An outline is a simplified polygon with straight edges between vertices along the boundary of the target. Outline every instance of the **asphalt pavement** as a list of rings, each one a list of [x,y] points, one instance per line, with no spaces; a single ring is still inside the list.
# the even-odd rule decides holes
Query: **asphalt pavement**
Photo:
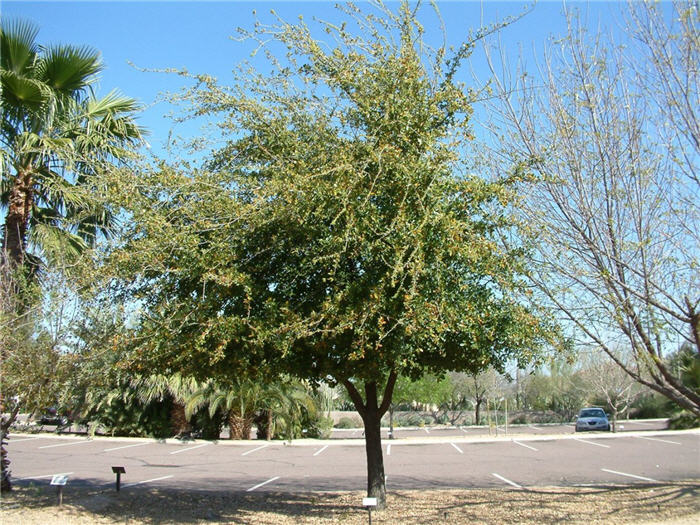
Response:
[[[498,436],[490,429],[454,428],[429,428],[401,429],[392,440],[383,439],[384,461],[388,490],[409,489],[566,486],[667,482],[676,480],[700,478],[700,429],[685,431],[654,430],[660,422],[648,421],[635,424],[644,431],[633,430],[630,423],[624,422],[624,433],[574,433],[571,426],[535,426],[499,430]],[[236,491],[278,491],[291,492],[361,490],[366,487],[366,461],[362,433],[360,429],[354,436],[351,431],[334,432],[334,440],[298,440],[291,443],[256,441],[189,441],[67,436],[44,434],[11,435],[9,447],[13,479],[19,484],[48,484],[54,474],[69,474],[69,483],[109,488],[116,483],[111,467],[123,466],[122,484],[124,491],[146,486],[184,487],[193,490]]]

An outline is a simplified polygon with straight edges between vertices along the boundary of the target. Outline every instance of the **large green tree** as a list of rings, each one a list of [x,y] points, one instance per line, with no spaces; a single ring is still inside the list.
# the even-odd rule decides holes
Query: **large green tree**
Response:
[[[239,368],[280,370],[306,379],[344,385],[365,425],[369,494],[383,507],[386,499],[379,421],[390,405],[396,378],[455,370],[478,371],[490,365],[500,369],[509,358],[528,359],[543,344],[545,331],[535,315],[519,301],[522,250],[503,241],[514,232],[509,209],[518,172],[489,181],[466,172],[465,146],[469,139],[470,93],[453,78],[470,45],[464,44],[450,59],[448,49],[429,50],[414,11],[405,3],[395,12],[376,3],[368,15],[347,4],[347,25],[320,24],[329,37],[319,42],[305,23],[262,26],[245,36],[262,41],[272,38],[288,52],[276,58],[271,47],[272,74],[243,73],[233,87],[224,87],[205,75],[187,96],[197,113],[220,119],[225,144],[216,150],[205,170],[159,167],[140,180],[129,180],[123,196],[135,218],[123,249],[111,259],[127,271],[127,283],[144,306],[141,327],[144,333],[135,355],[177,368],[232,375]]]

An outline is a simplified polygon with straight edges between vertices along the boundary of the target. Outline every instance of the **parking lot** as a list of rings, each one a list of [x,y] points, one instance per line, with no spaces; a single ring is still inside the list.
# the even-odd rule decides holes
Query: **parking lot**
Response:
[[[301,440],[291,443],[255,441],[183,442],[140,439],[37,435],[13,435],[9,447],[13,476],[18,484],[47,483],[56,473],[69,473],[70,484],[98,486],[115,484],[111,466],[125,466],[122,482],[125,491],[141,485],[183,487],[192,490],[237,491],[283,491],[287,492],[361,490],[366,487],[366,462],[361,430],[356,439]],[[621,484],[700,478],[700,431],[660,431],[574,434],[570,427],[566,434],[548,430],[546,435],[536,428],[514,435],[494,437],[470,435],[462,429],[412,429],[398,439],[383,441],[385,469],[388,489],[419,489],[560,486],[603,484]]]
[[[398,439],[407,438],[438,437],[501,437],[509,435],[528,435],[537,436],[570,434],[574,432],[574,423],[568,424],[531,424],[511,425],[507,427],[501,426],[427,427],[394,427],[394,437]],[[618,423],[618,432],[652,431],[665,430],[668,425],[668,419],[639,420],[623,420]],[[363,439],[362,429],[334,429],[330,439]],[[382,439],[389,439],[389,428],[382,428]]]

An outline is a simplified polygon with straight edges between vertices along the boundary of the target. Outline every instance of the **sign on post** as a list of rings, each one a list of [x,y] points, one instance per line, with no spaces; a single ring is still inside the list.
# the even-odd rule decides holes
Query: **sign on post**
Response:
[[[112,470],[116,475],[116,491],[119,492],[120,490],[121,474],[125,473],[125,468],[122,466],[111,466]]]
[[[50,485],[61,486],[65,486],[67,483],[68,479],[68,475],[66,474],[57,474],[53,475]]]
[[[55,474],[52,478],[50,485],[57,486],[57,491],[58,505],[60,506],[62,505],[63,491],[63,487],[67,484],[68,478],[68,474]]]
[[[373,498],[367,497],[369,498],[363,498],[363,506],[367,508],[369,515],[369,525],[373,524],[372,523],[372,517],[371,511],[372,513],[372,508],[377,506],[377,498]]]

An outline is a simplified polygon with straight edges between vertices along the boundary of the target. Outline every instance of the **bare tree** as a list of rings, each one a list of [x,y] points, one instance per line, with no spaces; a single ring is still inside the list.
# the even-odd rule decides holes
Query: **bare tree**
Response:
[[[490,368],[480,373],[468,373],[452,374],[452,381],[460,380],[463,395],[473,402],[475,414],[475,424],[479,425],[481,418],[481,410],[483,405],[488,399],[492,399],[498,396],[504,389],[505,380],[498,372]]]
[[[585,373],[586,381],[592,388],[595,394],[606,399],[606,408],[610,411],[612,418],[612,430],[616,433],[618,416],[628,411],[631,405],[645,390],[628,374],[620,367],[605,356],[598,353],[590,354],[585,363]]]
[[[700,416],[700,396],[671,373],[664,358],[684,340],[700,353],[700,206],[698,98],[700,41],[698,29],[698,12],[696,3],[678,2],[672,4],[632,3],[626,9],[624,47],[606,33],[587,34],[585,24],[575,12],[567,12],[568,32],[565,38],[551,41],[535,74],[525,71],[522,60],[515,71],[509,71],[504,48],[485,48],[494,78],[490,128],[498,139],[489,157],[502,165],[505,160],[520,170],[529,170],[540,180],[523,195],[524,217],[535,241],[532,284],[571,327],[571,333],[584,344],[598,346],[629,376]],[[631,349],[630,361],[622,356]]]

